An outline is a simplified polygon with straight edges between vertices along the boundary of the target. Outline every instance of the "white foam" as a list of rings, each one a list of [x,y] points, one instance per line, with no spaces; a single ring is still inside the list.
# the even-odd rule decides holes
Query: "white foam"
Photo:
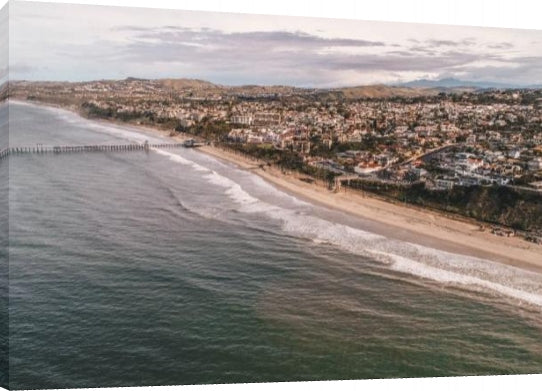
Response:
[[[207,168],[193,161],[176,154],[162,150],[153,148],[153,151],[161,155],[169,158],[170,160],[183,165],[189,166],[196,171],[207,173],[202,177],[212,184],[224,188],[227,196],[235,202],[241,205],[253,204],[261,201],[247,193],[239,184],[227,177],[222,175],[215,171]]]
[[[232,180],[226,177],[219,174],[215,171],[213,171],[209,174],[205,175],[205,178],[211,183],[221,187],[226,188],[225,192],[232,200],[241,205],[252,204],[256,203],[260,201],[243,190],[241,186]]]
[[[19,101],[15,100],[9,102],[21,106],[26,106],[51,112],[57,117],[63,121],[74,125],[82,127],[86,130],[92,129],[92,130],[97,132],[111,135],[131,142],[144,143],[145,141],[161,143],[168,143],[172,142],[168,138],[150,134],[129,125],[111,124],[98,122],[84,118],[77,114],[65,109],[54,107],[30,103],[30,102]]]
[[[515,299],[542,307],[542,276],[539,274],[469,256],[465,256],[429,248],[419,245],[390,239],[358,229],[309,216],[297,215],[286,213],[281,216],[283,223],[283,228],[289,233],[314,240],[323,243],[331,243],[344,250],[358,255],[367,256],[389,265],[393,270],[448,284],[455,284],[471,288],[488,290]],[[268,217],[279,216],[281,214],[274,213]]]
[[[455,284],[463,286],[480,288],[501,294],[518,300],[524,302],[542,307],[542,295],[539,290],[534,292],[528,292],[529,287],[524,285],[527,281],[524,279],[523,289],[519,289],[505,284],[513,280],[503,272],[510,272],[512,268],[502,267],[494,267],[494,270],[499,270],[499,273],[503,278],[502,282],[492,280],[487,277],[496,277],[486,274],[486,278],[474,276],[466,273],[475,271],[479,265],[471,264],[469,270],[463,270],[463,273],[457,272],[435,267],[400,256],[394,254],[390,254],[393,260],[391,267],[394,270],[447,284]],[[531,281],[535,284],[533,286],[536,290],[536,281]]]
[[[285,208],[265,202],[253,196],[233,180],[215,171],[184,157],[164,150],[154,149],[156,153],[165,157],[176,163],[187,166],[196,171],[204,173],[203,178],[213,185],[223,188],[226,195],[239,206],[239,211],[245,213],[261,213],[281,224],[283,230],[291,235],[307,239],[319,244],[331,244],[345,251],[374,259],[390,266],[393,270],[446,284],[453,284],[477,290],[482,289],[542,307],[542,275],[473,257],[454,254],[406,242],[391,240],[385,237],[345,225],[328,221],[296,209],[295,206],[312,206],[307,203],[281,191],[259,177],[249,173],[253,184],[267,193],[290,200],[295,208]],[[113,126],[98,124],[61,109],[37,106],[55,112],[64,120],[128,139],[143,142],[150,137],[131,130]],[[213,158],[205,156],[205,160],[215,165],[225,166]],[[14,104],[36,106],[25,102],[13,101]]]
[[[295,204],[300,206],[309,207],[313,205],[303,201],[296,197],[279,190],[268,182],[263,179],[259,176],[255,175],[251,175],[251,181],[257,186],[262,189],[265,189],[267,193],[279,197],[286,199]]]
[[[283,230],[291,235],[307,239],[319,244],[330,244],[348,252],[373,259],[389,265],[392,270],[447,284],[453,284],[477,290],[481,289],[504,295],[517,300],[542,307],[542,278],[539,274],[473,257],[459,255],[389,238],[345,225],[325,220],[298,209],[281,207],[260,200],[249,193],[233,180],[212,170],[206,169],[194,162],[161,150],[160,153],[166,155],[174,155],[171,159],[199,170],[205,169],[208,173],[203,177],[210,183],[225,189],[225,194],[240,206],[238,210],[244,213],[262,213],[270,219],[280,222]],[[252,182],[278,195],[287,195],[254,175]],[[297,205],[308,205],[301,200]]]
[[[183,164],[181,165],[189,166],[196,171],[201,172],[211,172],[211,170],[205,167],[200,165],[193,161],[187,159],[177,154],[172,153],[161,149],[153,148],[151,149],[158,154],[166,157],[170,160],[176,163]]]

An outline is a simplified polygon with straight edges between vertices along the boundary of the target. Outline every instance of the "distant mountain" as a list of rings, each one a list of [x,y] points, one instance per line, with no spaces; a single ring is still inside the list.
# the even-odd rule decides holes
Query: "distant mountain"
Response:
[[[529,86],[496,82],[480,81],[469,81],[452,78],[445,78],[437,80],[421,79],[399,84],[396,86],[425,88],[459,88],[463,87],[483,89],[489,88],[504,89],[527,88],[542,88],[538,85],[533,85]]]
[[[344,97],[348,99],[369,98],[386,98],[394,96],[401,97],[414,97],[432,95],[437,95],[440,91],[437,89],[429,87],[426,88],[410,86],[393,86],[383,85],[370,85],[364,86],[348,87],[337,89],[330,89],[330,93],[337,92],[341,92]]]
[[[186,88],[201,89],[217,89],[222,87],[208,81],[196,79],[189,79],[185,78],[175,79],[171,78],[169,79],[158,79],[157,81],[165,87],[171,88],[175,90],[188,89]]]

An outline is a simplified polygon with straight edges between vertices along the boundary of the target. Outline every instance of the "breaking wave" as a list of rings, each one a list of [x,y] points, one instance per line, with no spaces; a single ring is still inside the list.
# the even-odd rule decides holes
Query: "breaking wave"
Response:
[[[214,170],[177,154],[154,148],[155,153],[202,174],[201,177],[209,183],[223,189],[225,194],[237,205],[237,210],[242,213],[258,213],[278,222],[285,233],[323,245],[332,245],[344,251],[367,257],[379,262],[397,272],[404,273],[445,284],[451,284],[471,289],[488,291],[526,303],[542,307],[542,278],[540,274],[470,256],[455,254],[407,242],[392,239],[343,224],[330,221],[314,216],[310,211],[314,206],[303,201],[278,189],[254,174],[242,172],[249,177],[250,189],[257,189],[278,198],[289,200],[290,207],[282,207],[262,200],[251,194],[238,183]],[[39,106],[45,110],[53,111],[64,120],[76,124],[78,123],[99,132],[107,133],[130,141],[139,142],[156,139],[164,143],[164,138],[150,136],[128,127],[97,123],[80,117],[73,113],[61,109]],[[201,159],[221,168],[233,169],[230,165],[225,166],[209,155]],[[37,106],[22,102],[11,101],[15,104]]]
[[[224,189],[225,194],[238,205],[238,211],[245,213],[256,213],[263,214],[268,218],[279,222],[283,231],[292,236],[310,240],[318,244],[334,245],[344,251],[373,259],[388,266],[392,270],[445,284],[455,285],[476,290],[490,291],[526,303],[542,307],[542,279],[540,274],[470,256],[460,255],[434,249],[413,243],[390,239],[386,237],[343,224],[330,221],[311,215],[309,211],[298,208],[286,208],[263,201],[252,195],[237,182],[213,170],[204,167],[192,161],[166,151],[156,151],[163,155],[168,155],[171,160],[189,166],[198,171],[205,172],[203,178],[209,183]],[[263,186],[268,192],[270,186],[274,192],[283,193],[253,174],[247,173],[257,179],[250,181],[256,186]],[[308,204],[287,194],[301,205]]]

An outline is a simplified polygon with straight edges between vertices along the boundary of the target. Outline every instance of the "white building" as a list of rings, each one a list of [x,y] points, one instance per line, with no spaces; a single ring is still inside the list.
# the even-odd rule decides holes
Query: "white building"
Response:
[[[537,157],[528,162],[528,169],[532,171],[537,171],[542,170],[542,159],[541,157]]]

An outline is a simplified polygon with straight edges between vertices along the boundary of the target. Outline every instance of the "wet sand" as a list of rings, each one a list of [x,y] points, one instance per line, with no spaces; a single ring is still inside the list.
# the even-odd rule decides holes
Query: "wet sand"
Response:
[[[320,182],[311,183],[301,180],[308,176],[292,172],[283,172],[277,168],[268,166],[264,163],[230,151],[212,146],[204,146],[197,149],[201,152],[231,163],[242,169],[249,170],[282,190],[304,200],[346,213],[376,223],[374,232],[390,238],[398,239],[453,253],[472,256],[502,263],[542,274],[542,246],[528,242],[519,237],[499,237],[479,228],[482,224],[462,218],[451,218],[441,213],[417,207],[384,201],[364,192],[351,190],[334,193]],[[135,124],[103,119],[91,119],[103,123],[112,123],[163,137],[170,137],[168,131]],[[183,135],[176,135],[170,139],[181,142],[192,137]],[[80,115],[77,109],[37,103],[43,105],[68,110]]]
[[[395,238],[454,253],[473,256],[503,263],[537,272],[542,273],[542,246],[528,242],[518,237],[500,237],[480,229],[480,224],[472,221],[449,218],[440,213],[381,200],[361,192],[351,190],[334,193],[321,183],[308,183],[302,179],[307,177],[296,173],[283,173],[279,169],[263,165],[259,162],[229,151],[210,146],[198,148],[201,152],[232,163],[243,169],[247,169],[283,190],[307,201],[317,203],[331,209],[336,209],[352,215],[379,223],[380,229],[376,233]]]

